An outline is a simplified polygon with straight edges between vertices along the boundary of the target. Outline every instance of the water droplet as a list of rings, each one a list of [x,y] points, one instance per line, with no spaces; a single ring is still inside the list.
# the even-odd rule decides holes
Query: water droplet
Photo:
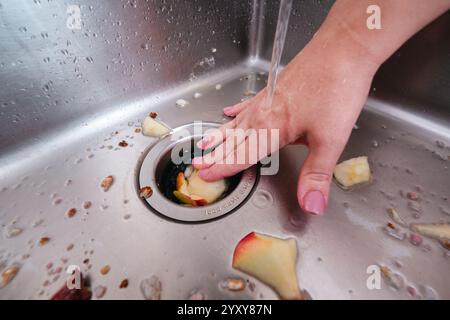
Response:
[[[273,198],[271,194],[267,191],[262,189],[258,190],[257,190],[252,198],[252,203],[257,207],[261,209],[267,208],[273,204]]]
[[[157,276],[153,275],[149,278],[147,278],[141,281],[140,286],[140,288],[141,292],[146,300],[160,300],[161,298],[162,286],[161,282]]]
[[[195,92],[193,96],[195,98],[193,99],[198,99],[202,97],[202,94],[198,92]]]
[[[183,99],[178,99],[176,102],[176,106],[180,108],[183,108],[187,106],[188,104],[189,106],[189,102]]]

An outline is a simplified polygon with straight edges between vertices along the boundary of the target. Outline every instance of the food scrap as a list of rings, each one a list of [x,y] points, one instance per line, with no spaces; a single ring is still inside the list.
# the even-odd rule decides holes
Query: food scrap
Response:
[[[398,274],[393,272],[390,268],[386,266],[380,265],[380,270],[387,284],[391,287],[398,290],[401,289],[404,285],[404,281],[402,277]]]
[[[124,140],[121,141],[117,144],[121,147],[127,147],[128,145],[128,143]]]
[[[5,270],[2,273],[1,277],[0,288],[2,288],[9,284],[12,281],[19,271],[19,267],[15,265],[10,267],[9,267]]]
[[[103,266],[100,270],[100,273],[103,275],[109,274],[108,273],[110,270],[110,266],[108,265]]]
[[[385,232],[390,236],[395,238],[399,240],[404,240],[405,236],[406,236],[405,232],[401,231],[396,225],[390,222],[388,223],[387,223],[384,229]]]
[[[43,237],[41,237],[39,241],[39,246],[43,246],[47,244],[50,240],[50,238],[45,236]]]
[[[71,218],[75,216],[77,212],[76,208],[72,208],[67,211],[67,215],[70,219]]]
[[[246,286],[245,282],[241,279],[235,278],[231,278],[221,282],[220,285],[221,288],[224,289],[231,291],[240,291],[244,290]]]
[[[408,191],[406,195],[408,199],[413,201],[417,201],[419,198],[417,193],[413,191],[409,192]]]
[[[450,250],[450,240],[444,240],[446,239],[442,240],[439,241],[443,248],[447,249],[445,250]]]
[[[253,232],[252,232],[240,240],[234,251],[232,266],[236,269],[253,276],[273,288],[282,299],[302,299],[302,295],[298,285],[296,270],[297,248],[295,239],[281,239]]]
[[[440,223],[433,224],[433,223],[424,224],[420,223],[416,223],[410,225],[411,230],[416,232],[424,236],[425,236],[437,239],[446,240],[450,240],[450,224]]]
[[[400,225],[407,227],[408,225],[400,216],[396,210],[395,208],[388,208],[387,211],[391,219],[393,220]]]
[[[153,192],[152,188],[149,186],[144,186],[146,187],[142,187],[139,192],[139,196],[142,198],[147,199],[152,196]]]
[[[92,205],[92,202],[90,201],[85,201],[83,204],[83,208],[85,209],[89,209]]]
[[[151,116],[146,116],[143,121],[142,124],[142,132],[145,136],[156,137],[161,137],[169,133],[170,129],[157,120],[152,118]]]
[[[150,111],[149,116],[154,119],[157,117],[157,113],[155,112],[151,112]]]
[[[207,205],[214,202],[221,197],[224,192],[226,191],[227,187],[226,181],[223,179],[213,182],[206,182],[198,176],[199,171],[191,166],[188,166],[184,172],[178,172],[176,180],[176,190],[172,192],[178,200],[183,203],[194,207]]]
[[[413,233],[412,232],[409,236],[409,239],[410,243],[416,246],[420,246],[422,244],[423,240],[423,239],[420,235]]]
[[[129,283],[128,278],[127,280],[126,278],[122,280],[119,286],[120,290],[121,289],[127,288]]]
[[[344,161],[335,166],[334,172],[334,176],[339,185],[344,189],[348,189],[352,186],[371,181],[371,173],[367,156],[361,156]]]
[[[102,180],[101,185],[100,185],[104,192],[108,191],[112,185],[114,181],[114,177],[111,175],[109,176],[108,176]]]

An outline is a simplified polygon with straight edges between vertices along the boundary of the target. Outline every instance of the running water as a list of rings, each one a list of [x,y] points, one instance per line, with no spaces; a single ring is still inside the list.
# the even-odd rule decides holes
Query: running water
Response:
[[[265,107],[270,108],[271,107],[276,86],[276,82],[279,70],[279,66],[282,54],[285,41],[292,4],[293,0],[281,0],[276,30],[270,67],[267,88],[267,93]]]

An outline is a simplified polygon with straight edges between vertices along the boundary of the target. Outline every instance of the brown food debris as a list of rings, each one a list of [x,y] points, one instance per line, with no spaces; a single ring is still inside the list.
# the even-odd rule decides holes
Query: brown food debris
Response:
[[[2,288],[9,284],[17,274],[19,271],[19,267],[17,266],[12,266],[3,271],[1,278],[0,288]]]
[[[67,247],[67,251],[69,251],[73,249],[74,245],[75,244],[69,244]]]
[[[393,223],[389,222],[388,224],[387,222],[387,227],[390,229],[397,231],[398,229],[397,228]]]
[[[39,246],[43,246],[47,244],[50,240],[50,238],[46,236],[45,237],[41,237],[39,241]]]
[[[70,219],[71,218],[76,215],[77,211],[77,209],[76,208],[72,208],[67,211],[67,215]]]
[[[129,283],[128,279],[123,279],[120,284],[119,287],[120,289],[127,288]]]
[[[226,289],[230,291],[240,291],[244,290],[246,286],[245,282],[241,279],[236,279],[230,278],[232,279],[228,279],[222,283],[222,288]]]
[[[145,186],[140,189],[140,195],[139,193],[140,197],[141,197],[146,199],[152,196],[153,192],[152,188],[149,186]]]
[[[103,266],[100,270],[100,272],[102,275],[106,275],[110,270],[110,266],[108,265]]]
[[[151,112],[150,111],[149,116],[154,119],[155,118],[157,117],[157,113],[155,112]]]
[[[440,240],[440,244],[447,250],[450,250],[450,240],[442,239],[444,240]]]
[[[110,175],[103,179],[101,183],[101,187],[105,192],[109,190],[114,181],[114,179],[112,175]]]
[[[128,145],[128,144],[125,140],[121,140],[123,141],[120,141],[118,145],[121,147],[127,147]]]
[[[410,200],[417,201],[419,198],[417,193],[413,191],[412,192],[408,192],[407,194],[407,198]]]
[[[137,128],[133,131],[136,133],[140,133],[141,132],[141,128]]]
[[[85,201],[83,204],[83,208],[85,209],[89,209],[92,205],[92,202],[90,201]]]

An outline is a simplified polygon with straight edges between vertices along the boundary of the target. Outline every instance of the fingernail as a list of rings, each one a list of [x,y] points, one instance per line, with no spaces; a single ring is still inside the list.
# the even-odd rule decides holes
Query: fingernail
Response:
[[[202,158],[200,157],[197,157],[193,158],[191,162],[193,166],[194,165],[198,165],[201,164],[202,160]]]
[[[304,196],[303,201],[303,209],[308,212],[315,215],[323,215],[325,210],[325,198],[321,192],[316,190],[312,191],[310,191]]]
[[[199,141],[198,140],[197,147],[201,148],[205,148],[211,141],[211,137],[204,137],[204,138]]]
[[[230,115],[232,110],[233,110],[233,109],[232,105],[231,107],[225,107],[223,110],[224,114],[226,115]]]
[[[205,178],[207,177],[207,172],[204,170],[200,170],[198,174],[200,178],[204,179]]]

